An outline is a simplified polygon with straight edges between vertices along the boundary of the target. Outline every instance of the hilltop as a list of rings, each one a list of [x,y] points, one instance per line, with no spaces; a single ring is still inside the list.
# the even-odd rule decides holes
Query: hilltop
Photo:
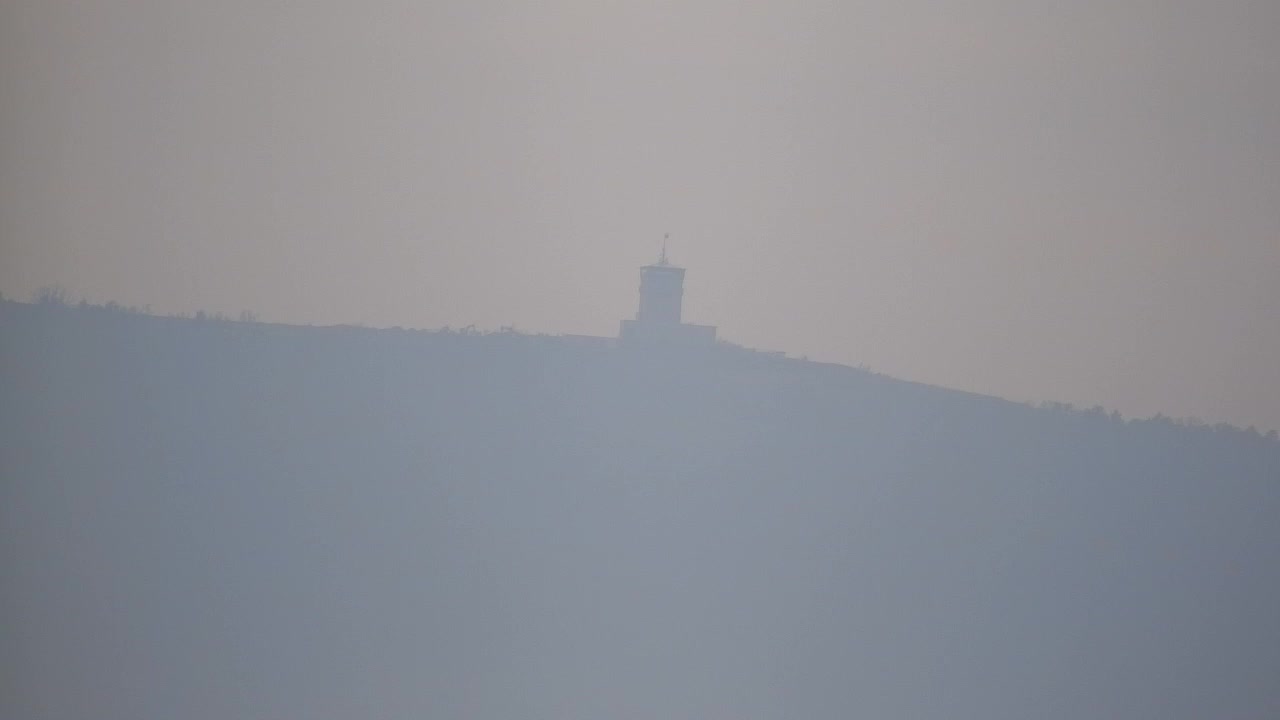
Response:
[[[31,718],[261,718],[934,717],[942,718],[1265,717],[1280,709],[1280,565],[1280,441],[1253,431],[1017,403],[718,344],[667,350],[605,346],[540,335],[299,326],[151,316],[114,309],[0,301],[0,609],[0,716]]]

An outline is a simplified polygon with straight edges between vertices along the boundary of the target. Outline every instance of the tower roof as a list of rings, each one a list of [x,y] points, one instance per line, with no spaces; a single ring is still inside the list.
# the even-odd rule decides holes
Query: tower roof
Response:
[[[669,237],[669,233],[665,233],[659,257],[656,263],[644,266],[646,268],[661,268],[682,269],[669,261],[667,248]]]

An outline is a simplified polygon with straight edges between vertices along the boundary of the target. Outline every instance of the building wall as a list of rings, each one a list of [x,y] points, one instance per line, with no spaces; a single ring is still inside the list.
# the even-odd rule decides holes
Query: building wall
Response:
[[[684,269],[665,265],[652,265],[641,268],[640,302],[637,320],[648,323],[679,324],[681,320]]]
[[[717,331],[714,326],[683,324],[653,323],[636,320],[623,320],[620,329],[620,339],[622,344],[629,345],[641,344],[690,347],[711,345],[715,344]]]

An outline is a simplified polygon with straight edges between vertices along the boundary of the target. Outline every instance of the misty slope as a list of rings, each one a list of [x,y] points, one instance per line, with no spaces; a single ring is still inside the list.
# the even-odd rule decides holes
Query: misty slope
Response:
[[[596,350],[552,339],[201,322],[0,301],[0,716],[20,718],[881,718],[1278,717],[1280,701],[1280,444],[1248,433],[1038,409],[849,370],[728,350],[679,357]]]

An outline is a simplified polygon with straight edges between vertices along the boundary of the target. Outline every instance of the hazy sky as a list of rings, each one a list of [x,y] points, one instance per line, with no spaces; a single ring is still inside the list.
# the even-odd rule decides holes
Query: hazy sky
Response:
[[[0,0],[0,293],[23,298],[42,285],[61,284],[73,297],[151,306],[154,312],[253,310],[269,321],[425,327],[513,325],[531,331],[611,335],[634,310],[639,265],[655,258],[664,231],[672,233],[672,259],[689,268],[685,315],[742,344],[871,368],[896,376],[1024,400],[1055,400],[1280,429],[1280,4],[1272,0],[1075,0],[692,2],[351,2]]]

